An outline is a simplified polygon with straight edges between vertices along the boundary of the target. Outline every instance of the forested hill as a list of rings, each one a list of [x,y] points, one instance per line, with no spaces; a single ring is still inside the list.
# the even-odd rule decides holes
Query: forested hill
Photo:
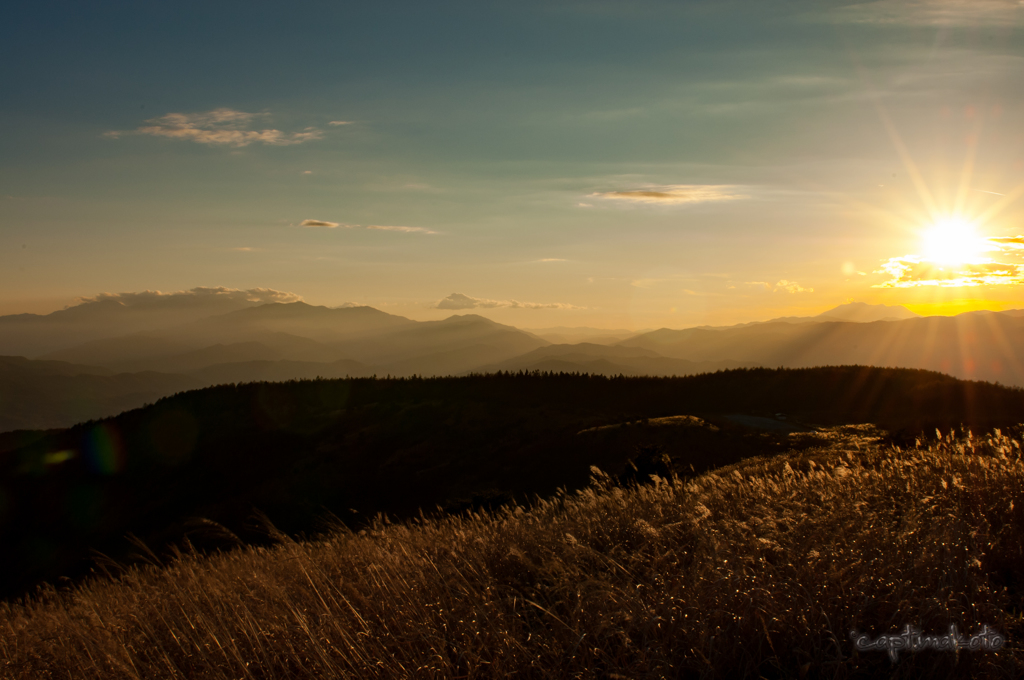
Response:
[[[718,423],[724,414],[785,415],[789,422],[809,424],[873,423],[906,436],[964,425],[977,432],[1024,422],[1024,391],[990,384],[965,382],[937,373],[916,370],[836,367],[792,370],[738,370],[681,378],[614,378],[580,375],[505,374],[459,378],[323,380],[229,385],[182,393],[118,416],[57,431],[0,434],[0,537],[7,553],[0,591],[9,595],[43,580],[81,571],[92,549],[123,558],[125,534],[132,533],[158,551],[188,534],[195,543],[216,542],[233,533],[252,540],[254,512],[261,511],[287,532],[315,531],[327,511],[353,524],[378,510],[402,516],[439,506],[452,508],[585,484],[591,464],[617,473],[645,435],[640,424],[629,437],[581,438],[580,431],[603,425],[690,413]],[[671,440],[659,440],[684,469],[731,463],[738,457],[777,451],[784,441],[729,434],[725,429],[690,430]]]

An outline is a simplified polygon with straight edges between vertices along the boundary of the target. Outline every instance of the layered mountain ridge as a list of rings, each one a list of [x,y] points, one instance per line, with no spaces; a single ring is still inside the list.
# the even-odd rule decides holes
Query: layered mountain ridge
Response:
[[[320,378],[456,375],[528,371],[638,376],[680,376],[751,367],[803,367],[854,364],[934,370],[958,377],[1024,387],[1024,311],[972,312],[952,317],[922,317],[901,306],[848,303],[813,317],[792,317],[725,327],[665,328],[629,335],[628,331],[564,327],[526,331],[472,314],[455,315],[443,320],[419,322],[366,306],[331,308],[296,302],[253,303],[246,300],[199,299],[190,305],[156,303],[135,308],[108,300],[92,301],[47,315],[0,316],[0,354],[13,355],[0,358],[0,431],[68,426],[85,419],[105,417],[179,391],[219,384]]]

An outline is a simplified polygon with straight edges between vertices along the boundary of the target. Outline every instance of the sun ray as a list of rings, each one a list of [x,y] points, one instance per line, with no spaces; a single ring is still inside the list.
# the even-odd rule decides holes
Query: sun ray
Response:
[[[961,175],[960,184],[953,208],[953,214],[961,214],[965,212],[966,204],[970,191],[970,186],[974,171],[978,147],[983,125],[983,117],[979,116],[975,131],[967,140],[967,150]]]
[[[926,183],[896,127],[882,103],[878,92],[874,86],[866,69],[856,54],[849,50],[849,54],[885,129],[897,152],[906,171],[927,211],[932,215],[936,215],[940,212],[935,198]]]
[[[915,163],[895,126],[892,122],[880,101],[876,98],[875,105],[883,124],[907,172],[928,212],[934,216],[941,212],[933,195]]]
[[[1000,361],[1005,362],[1009,365],[1010,371],[1006,371],[1006,367],[1001,371],[1005,374],[1012,372],[1018,375],[1024,373],[1024,366],[1017,358],[1016,353],[1009,339],[1004,331],[1004,327],[999,324],[1000,317],[993,315],[983,315],[982,318],[989,327],[995,342],[1001,351]]]
[[[988,223],[1023,195],[1024,197],[1024,182],[1004,195],[976,218],[975,222],[982,226]]]

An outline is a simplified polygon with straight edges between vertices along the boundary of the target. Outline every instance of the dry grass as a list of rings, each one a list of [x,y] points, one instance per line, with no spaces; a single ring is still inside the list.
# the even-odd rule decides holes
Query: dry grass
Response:
[[[382,519],[358,534],[342,531],[318,541],[245,549],[205,558],[186,554],[164,568],[131,569],[117,581],[95,580],[69,593],[44,592],[32,601],[0,608],[0,673],[11,678],[274,678],[733,677],[1014,676],[1022,674],[1020,590],[1024,560],[1024,463],[1019,442],[999,434],[983,439],[945,439],[909,450],[881,449],[847,431],[813,451],[748,462],[695,478],[628,489],[614,487],[601,473],[583,493],[538,502],[534,507],[394,524]],[[971,633],[987,623],[1009,638],[1003,651],[904,654],[894,666],[882,652],[854,653],[850,629],[879,635],[913,624],[928,632],[943,632],[951,622]]]

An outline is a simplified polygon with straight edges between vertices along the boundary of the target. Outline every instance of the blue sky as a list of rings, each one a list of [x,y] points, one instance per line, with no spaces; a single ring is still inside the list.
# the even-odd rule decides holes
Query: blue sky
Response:
[[[882,2],[792,2],[300,3],[286,6],[255,3],[25,3],[8,11],[0,30],[0,88],[0,313],[47,312],[101,292],[267,287],[294,293],[315,304],[363,303],[418,319],[440,318],[462,308],[523,327],[566,325],[640,328],[730,323],[822,311],[850,299],[906,305],[924,313],[1021,307],[1020,204],[1015,194],[1024,183],[1024,105],[1019,85],[1024,69],[1023,5],[1015,1]],[[972,231],[978,250],[970,262],[927,261],[929,233],[950,220]]]

